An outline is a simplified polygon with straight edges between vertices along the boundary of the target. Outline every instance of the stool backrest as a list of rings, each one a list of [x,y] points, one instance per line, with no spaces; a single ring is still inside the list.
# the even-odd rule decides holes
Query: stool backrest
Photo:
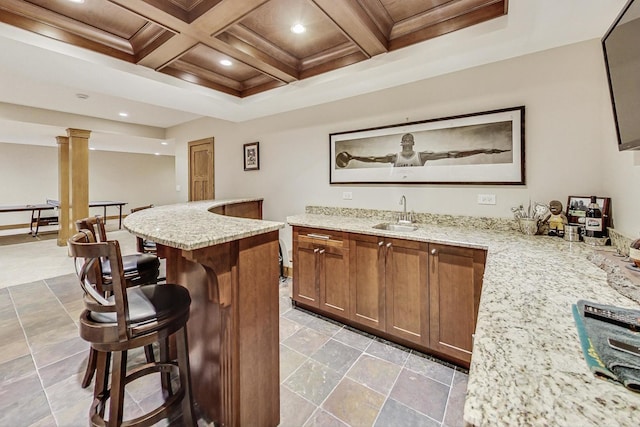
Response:
[[[118,328],[118,335],[121,340],[126,340],[128,336],[127,322],[129,318],[126,283],[124,276],[121,253],[118,241],[96,242],[93,232],[87,229],[82,229],[68,240],[69,252],[74,259],[77,275],[85,295],[84,301],[86,310],[97,312],[111,312],[116,313]],[[102,266],[101,259],[108,259],[111,267],[111,285],[110,289],[113,294],[113,298],[104,298]]]
[[[107,240],[106,230],[105,228],[104,221],[101,216],[97,215],[96,216],[80,219],[75,222],[76,231],[88,230],[92,233],[94,237],[94,241],[99,242],[106,242]]]

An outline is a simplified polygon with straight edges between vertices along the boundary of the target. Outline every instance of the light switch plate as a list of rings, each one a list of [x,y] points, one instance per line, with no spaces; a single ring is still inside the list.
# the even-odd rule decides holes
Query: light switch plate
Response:
[[[351,200],[353,199],[353,195],[352,192],[343,192],[342,198],[345,200]]]

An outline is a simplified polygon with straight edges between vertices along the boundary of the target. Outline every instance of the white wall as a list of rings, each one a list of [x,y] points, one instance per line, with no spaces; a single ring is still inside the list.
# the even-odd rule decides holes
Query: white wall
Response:
[[[89,160],[89,200],[113,200],[127,202],[123,209],[123,213],[128,213],[131,207],[151,204],[168,204],[177,202],[175,187],[175,161],[173,156],[161,156],[101,151],[90,151]],[[0,205],[19,205],[45,203],[46,199],[58,199],[58,185],[57,148],[31,145],[0,143]],[[19,224],[29,223],[30,211],[20,213],[6,213],[0,216],[0,225]],[[102,214],[102,208],[91,208],[91,214]],[[116,208],[107,208],[107,214],[111,216],[117,213]]]
[[[635,232],[640,203],[624,193],[638,187],[638,165],[631,165],[631,153],[617,153],[603,62],[599,41],[593,40],[538,53],[524,56],[341,101],[241,123],[233,123],[212,119],[200,119],[168,130],[168,136],[176,140],[176,180],[182,186],[181,199],[187,200],[187,141],[210,136],[215,136],[215,165],[216,197],[264,196],[264,218],[286,222],[286,215],[303,213],[305,205],[319,205],[387,209],[400,209],[398,203],[401,195],[406,195],[409,209],[426,212],[511,218],[511,207],[535,201],[548,202],[556,198],[565,204],[569,195],[611,195],[615,223],[622,232]],[[379,185],[329,185],[329,133],[470,113],[521,105],[526,105],[526,186]],[[242,143],[260,141],[260,171],[243,172]],[[496,206],[477,204],[478,193],[497,194]],[[280,236],[290,248],[290,231],[288,227]],[[354,200],[342,200],[342,191],[352,191]]]

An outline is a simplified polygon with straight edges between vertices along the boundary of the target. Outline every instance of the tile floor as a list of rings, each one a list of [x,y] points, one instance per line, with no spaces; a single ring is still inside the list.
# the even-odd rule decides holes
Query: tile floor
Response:
[[[443,363],[439,363],[422,354],[367,335],[303,311],[291,307],[288,289],[291,281],[284,281],[280,287],[281,426],[442,426],[455,427],[463,425],[462,416],[467,380],[466,372]],[[88,353],[88,345],[78,337],[77,320],[82,308],[81,293],[73,273],[0,289],[0,426],[86,426],[92,391],[80,387]],[[128,388],[125,417],[138,415],[155,407],[160,397],[158,380],[149,382],[135,381]],[[142,354],[137,352],[133,360],[141,360]],[[205,420],[199,420],[200,427],[208,425]]]

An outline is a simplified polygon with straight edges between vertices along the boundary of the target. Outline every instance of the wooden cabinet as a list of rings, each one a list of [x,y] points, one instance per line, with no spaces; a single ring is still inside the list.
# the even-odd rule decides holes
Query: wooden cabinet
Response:
[[[316,308],[344,319],[348,318],[349,302],[349,244],[348,237],[345,233],[294,227],[293,244],[294,257],[293,270],[293,300],[305,306]]]
[[[430,336],[429,347],[440,353],[451,356],[468,364],[471,359],[471,353],[481,291],[486,252],[482,250],[445,245],[429,244],[429,280]]]
[[[293,298],[296,303],[332,317],[338,316],[343,322],[426,352],[431,352],[465,366],[469,366],[481,290],[485,258],[484,250],[360,234],[294,227]]]
[[[351,300],[350,319],[359,324],[382,331],[418,344],[428,344],[428,292],[427,247],[426,243],[356,234],[350,234],[351,274],[350,278]]]
[[[349,316],[352,321],[383,332],[386,328],[385,319],[385,260],[384,239],[375,236],[350,234],[350,275],[349,279],[351,306],[350,304]]]
[[[428,297],[429,293],[428,278],[428,260],[427,243],[396,239],[385,239],[386,263],[385,285],[386,291],[386,332],[415,343],[427,346],[429,342],[429,310]]]

